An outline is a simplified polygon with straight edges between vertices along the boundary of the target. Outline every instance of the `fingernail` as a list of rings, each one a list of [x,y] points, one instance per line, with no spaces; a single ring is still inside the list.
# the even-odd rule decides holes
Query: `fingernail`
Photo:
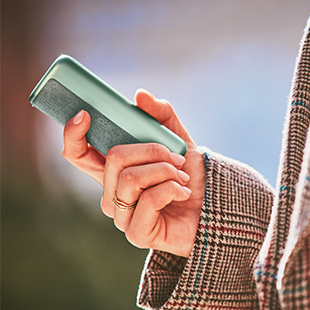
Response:
[[[178,174],[181,179],[184,183],[187,183],[190,178],[189,175],[184,172],[180,170],[178,170]]]
[[[184,192],[188,195],[190,195],[192,191],[188,188],[187,187],[183,187]]]
[[[82,122],[84,115],[84,110],[81,110],[73,119],[73,123],[76,125],[80,124]]]
[[[184,164],[185,160],[186,159],[182,156],[176,153],[171,153],[171,159],[174,165],[177,166],[182,166]]]

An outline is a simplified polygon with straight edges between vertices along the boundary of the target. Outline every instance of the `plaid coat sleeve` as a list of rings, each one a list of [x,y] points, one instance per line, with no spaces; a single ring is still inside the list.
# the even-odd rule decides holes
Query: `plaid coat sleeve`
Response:
[[[258,304],[253,269],[254,261],[261,247],[268,226],[273,198],[273,190],[261,176],[251,168],[206,150],[205,154],[206,184],[205,197],[201,212],[197,234],[189,259],[183,258],[159,251],[151,250],[147,259],[142,276],[138,297],[138,305],[143,308],[152,309],[258,309]]]

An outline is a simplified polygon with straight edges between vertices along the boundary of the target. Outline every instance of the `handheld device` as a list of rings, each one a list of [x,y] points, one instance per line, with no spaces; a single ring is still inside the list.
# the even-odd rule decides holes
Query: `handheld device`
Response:
[[[116,145],[122,144],[143,143],[155,142],[164,145],[172,152],[185,155],[187,148],[186,143],[179,137],[148,114],[142,110],[70,56],[65,55],[61,55],[53,63],[30,94],[29,100],[32,106],[36,108],[63,126],[82,109],[88,112],[91,117],[91,125],[86,135],[88,143],[104,155],[106,156],[109,149]]]

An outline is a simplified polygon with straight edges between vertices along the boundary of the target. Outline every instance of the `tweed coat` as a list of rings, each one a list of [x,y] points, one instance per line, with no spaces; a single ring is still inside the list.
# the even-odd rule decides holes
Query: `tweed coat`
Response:
[[[196,238],[189,259],[154,250],[150,251],[142,274],[137,303],[140,308],[152,309],[310,309],[310,139],[307,135],[310,122],[310,17],[301,42],[295,69],[293,82],[288,104],[276,190],[274,191],[261,175],[249,167],[206,149],[202,150],[205,161],[206,177],[205,197],[200,216]]]

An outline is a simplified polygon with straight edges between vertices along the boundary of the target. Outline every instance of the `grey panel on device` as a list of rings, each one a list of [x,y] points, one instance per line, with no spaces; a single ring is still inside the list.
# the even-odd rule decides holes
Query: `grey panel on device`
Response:
[[[86,135],[88,143],[104,155],[106,156],[108,150],[114,146],[121,144],[130,144],[139,143],[139,141],[127,132],[125,131],[86,102],[80,98],[54,79],[50,79],[44,86],[33,101],[32,105],[39,110],[63,126],[74,116],[83,109],[89,113],[91,117],[91,125]]]

